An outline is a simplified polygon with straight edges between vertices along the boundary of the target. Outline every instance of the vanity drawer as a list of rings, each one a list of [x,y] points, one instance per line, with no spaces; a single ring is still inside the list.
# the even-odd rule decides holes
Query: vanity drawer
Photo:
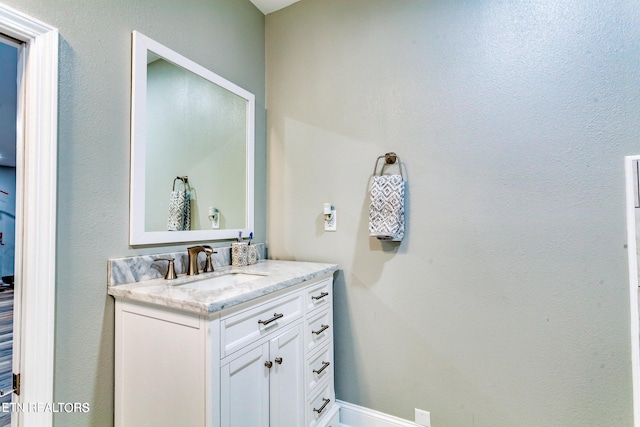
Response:
[[[326,279],[316,284],[312,285],[306,289],[305,299],[306,309],[307,313],[322,307],[329,307],[333,297],[333,292],[332,279]]]
[[[307,405],[307,426],[312,427],[319,426],[323,421],[324,416],[332,412],[332,409],[335,404],[335,397],[332,385],[334,384],[329,381],[314,398],[310,399]]]
[[[308,355],[315,351],[330,341],[333,334],[332,311],[328,310],[325,310],[308,319],[305,329],[305,348]]]
[[[221,341],[221,357],[224,357],[245,346],[281,328],[302,317],[303,311],[303,300],[301,291],[286,296],[222,319],[220,323]]]
[[[331,419],[325,424],[326,426],[327,427],[340,427],[339,416],[339,411],[337,410],[335,410],[333,415]]]
[[[333,347],[332,345],[328,345],[308,359],[306,365],[306,370],[305,375],[308,391],[312,392],[326,379],[332,377],[334,370]]]

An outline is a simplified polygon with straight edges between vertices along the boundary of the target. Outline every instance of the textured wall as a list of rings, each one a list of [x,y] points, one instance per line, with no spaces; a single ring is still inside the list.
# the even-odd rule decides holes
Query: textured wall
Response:
[[[17,97],[17,71],[18,51],[16,47],[4,43],[0,39],[0,166],[15,167],[16,155],[16,119]]]
[[[54,399],[59,402],[89,402],[92,410],[86,414],[57,414],[54,419],[55,426],[107,426],[113,424],[113,299],[106,294],[106,259],[130,255],[164,252],[167,247],[130,248],[128,243],[130,91],[131,55],[131,30],[137,30],[256,94],[257,115],[256,232],[259,241],[265,238],[265,218],[264,15],[247,0],[188,0],[179,2],[167,0],[94,1],[64,0],[49,3],[38,0],[2,0],[7,4],[60,29],[60,42],[57,278]],[[186,243],[170,248],[183,249]]]
[[[0,252],[0,277],[14,275],[15,249],[15,225],[16,203],[16,168],[10,167],[0,166],[0,190],[7,192],[9,194],[0,193],[0,233],[2,233]]]
[[[0,276],[14,275],[15,245],[15,223],[16,197],[15,190],[16,182],[15,155],[17,92],[17,48],[4,43],[0,40],[0,189],[10,194],[0,193],[0,233],[2,233],[2,246],[0,246]]]
[[[489,427],[632,425],[623,155],[639,153],[640,81],[637,3],[630,1],[552,1],[304,0],[267,17],[268,244],[273,258],[338,262],[342,270],[336,282],[336,397],[412,420],[414,406],[431,411],[434,425]],[[402,157],[408,178],[407,233],[402,244],[383,244],[367,237],[367,187],[376,157],[392,149]],[[338,209],[338,232],[322,232],[322,202],[332,202]]]

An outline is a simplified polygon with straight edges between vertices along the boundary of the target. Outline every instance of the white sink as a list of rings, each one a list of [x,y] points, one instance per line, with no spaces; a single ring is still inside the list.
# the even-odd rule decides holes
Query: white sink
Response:
[[[192,282],[177,286],[184,289],[209,290],[213,290],[228,286],[236,285],[264,277],[264,275],[251,274],[236,272],[231,272],[225,274],[205,279]]]

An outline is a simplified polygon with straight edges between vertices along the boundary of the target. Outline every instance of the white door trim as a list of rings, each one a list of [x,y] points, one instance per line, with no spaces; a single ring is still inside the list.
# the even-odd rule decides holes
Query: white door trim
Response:
[[[0,31],[26,44],[20,51],[19,91],[17,165],[22,167],[22,173],[17,173],[16,204],[16,309],[13,314],[17,328],[14,332],[14,352],[18,353],[14,360],[14,372],[21,372],[21,394],[14,397],[14,402],[31,403],[53,403],[55,292],[57,169],[58,44],[58,30],[0,3]],[[12,426],[52,426],[52,412],[25,412],[14,413]]]
[[[631,352],[632,382],[633,388],[633,401],[634,427],[640,427],[640,327],[638,303],[638,267],[636,235],[636,224],[635,220],[636,214],[635,202],[636,204],[634,161],[640,160],[640,156],[625,156],[626,195],[627,244],[629,271],[630,310]]]

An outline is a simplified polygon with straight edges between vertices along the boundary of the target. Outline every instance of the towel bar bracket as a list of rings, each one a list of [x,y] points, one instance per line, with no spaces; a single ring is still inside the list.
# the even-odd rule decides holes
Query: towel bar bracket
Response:
[[[404,180],[402,169],[402,164],[399,157],[395,152],[389,152],[384,155],[377,158],[374,168],[373,174],[375,177],[378,167],[379,161],[384,158],[385,162],[380,170],[380,175],[382,175],[383,171],[385,165],[392,165],[397,163],[399,168],[400,174],[403,180]]]
[[[390,165],[391,164],[395,164],[397,160],[397,156],[395,152],[388,152],[390,153],[385,153],[385,163]]]
[[[175,187],[176,181],[181,180],[186,189],[188,182],[188,176],[178,176],[174,179],[173,186],[173,191],[175,191]]]

